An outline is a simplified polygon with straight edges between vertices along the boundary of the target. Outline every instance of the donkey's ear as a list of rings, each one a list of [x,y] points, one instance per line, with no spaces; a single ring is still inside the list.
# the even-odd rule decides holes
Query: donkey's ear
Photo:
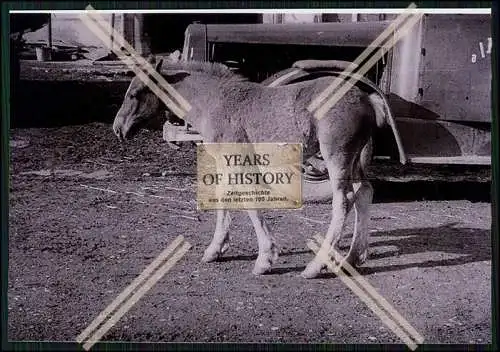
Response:
[[[156,57],[153,55],[149,55],[148,60],[147,58],[147,62],[153,66],[156,64]]]
[[[155,70],[158,72],[160,72],[163,62],[163,59],[160,59],[157,64],[156,63]]]
[[[171,53],[168,57],[169,61],[173,62],[171,63],[176,63],[180,61],[181,59],[181,52],[179,50],[175,50],[175,51]]]

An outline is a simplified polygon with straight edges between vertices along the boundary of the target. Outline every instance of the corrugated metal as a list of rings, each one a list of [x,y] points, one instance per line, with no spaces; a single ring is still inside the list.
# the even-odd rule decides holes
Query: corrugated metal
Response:
[[[415,103],[418,99],[419,80],[421,60],[422,32],[423,20],[413,26],[409,31],[394,47],[392,51],[392,58],[390,71],[390,92],[394,93],[406,100]]]

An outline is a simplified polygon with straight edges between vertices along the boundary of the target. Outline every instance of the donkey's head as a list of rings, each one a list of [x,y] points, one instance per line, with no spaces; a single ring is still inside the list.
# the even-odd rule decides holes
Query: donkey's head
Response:
[[[161,100],[139,77],[135,76],[132,80],[127,90],[122,104],[114,119],[113,130],[120,140],[123,141],[135,135],[141,127],[143,127],[153,120],[162,117],[161,115],[165,113],[165,105]],[[148,61],[154,68],[159,73],[163,60],[156,63],[156,58],[152,55]],[[169,84],[176,83],[179,79],[179,75],[162,75]],[[157,80],[150,75],[150,82],[157,84]]]

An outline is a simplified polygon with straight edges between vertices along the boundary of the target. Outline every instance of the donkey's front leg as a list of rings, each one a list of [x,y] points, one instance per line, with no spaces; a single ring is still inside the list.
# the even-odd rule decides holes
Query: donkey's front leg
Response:
[[[275,243],[275,240],[268,228],[261,213],[256,210],[247,210],[248,214],[252,222],[257,235],[258,245],[258,256],[254,267],[253,274],[258,275],[264,274],[270,270],[272,265],[278,259],[278,249]]]
[[[231,222],[231,218],[230,214],[228,210],[223,209],[215,211],[217,215],[216,222],[216,227],[213,238],[210,244],[205,251],[203,256],[202,261],[207,263],[212,262],[218,259],[229,247],[229,242],[230,238],[229,233],[229,227]]]

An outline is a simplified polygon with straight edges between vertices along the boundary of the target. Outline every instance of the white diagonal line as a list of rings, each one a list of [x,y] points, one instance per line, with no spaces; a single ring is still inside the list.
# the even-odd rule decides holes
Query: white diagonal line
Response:
[[[405,21],[412,12],[408,10],[416,7],[415,3],[411,3],[408,8],[408,9],[395,19],[375,40],[375,41],[362,52],[355,61],[350,64],[343,72],[348,73],[354,72],[361,64],[382,42],[386,40],[401,23]],[[343,82],[343,78],[338,78],[312,101],[308,108],[308,111],[312,112],[317,109],[330,94]]]
[[[121,46],[123,46],[140,65],[141,66],[146,68],[147,72],[155,78],[159,83],[162,86],[170,93],[185,110],[190,110],[191,108],[189,102],[184,99],[153,67],[140,55],[136,52],[134,48],[125,40],[121,34],[110,26],[97,12],[91,5],[87,5],[86,9],[94,18],[94,20],[100,24],[104,29],[107,34],[113,34],[114,38],[117,39]]]
[[[125,57],[123,52],[115,48],[109,48],[126,64],[131,68],[134,72],[179,118],[184,118],[186,114],[191,108],[190,104],[171,86],[165,80],[150,64],[138,54],[135,51],[116,30],[111,29],[107,23],[103,20],[93,11],[87,10],[85,14],[80,15],[81,19],[94,34],[100,38],[105,44],[111,32],[115,36],[120,45],[126,49],[130,54],[131,58]],[[178,101],[179,105],[172,101],[160,88],[164,89]],[[147,74],[152,76],[158,81],[158,85],[150,79]],[[93,16],[97,18],[91,18],[90,12],[94,12]]]
[[[149,87],[172,111],[174,113],[181,118],[184,118],[186,112],[183,110],[176,104],[162,91],[160,89],[157,84],[152,81],[142,70],[139,66],[135,65],[131,59],[120,57],[121,60],[126,63],[129,67],[141,81]],[[86,24],[88,28],[92,30],[96,36],[100,38],[103,42],[107,39],[107,35],[94,23],[92,23],[90,19],[83,17],[87,15],[82,15],[81,20]],[[118,51],[118,49],[111,49],[117,56],[123,54],[122,52]]]
[[[125,315],[130,308],[160,280],[187,252],[191,248],[191,244],[185,242],[184,245],[175,253],[172,256],[165,264],[160,267],[146,283],[138,289],[136,293],[128,300],[124,304],[95,334],[82,346],[86,350],[90,349],[96,342],[100,340],[105,333],[124,315]]]
[[[394,322],[385,312],[380,309],[370,296],[365,293],[361,288],[356,285],[352,279],[351,279],[337,267],[332,263],[330,259],[325,256],[320,254],[320,257],[329,268],[338,275],[341,280],[385,323],[398,337],[406,343],[411,350],[415,350],[417,346],[413,340],[398,326]],[[317,253],[321,250],[311,239],[307,244],[308,246],[313,252]]]
[[[88,337],[92,331],[96,329],[106,318],[110,314],[147,278],[150,274],[156,270],[159,266],[184,240],[184,236],[179,236],[147,267],[111,304],[106,307],[82,333],[78,335],[76,340],[79,344]]]
[[[317,119],[321,119],[328,111],[334,105],[345,95],[345,93],[354,86],[357,80],[355,78],[351,78],[351,79],[342,85],[321,107],[316,110],[315,115]],[[391,47],[395,45],[397,41],[407,34],[410,28],[414,26],[420,20],[423,15],[424,14],[420,13],[412,17],[402,28],[399,32],[399,29],[391,40],[390,38],[390,46],[386,46],[386,50]],[[357,71],[357,74],[364,75],[370,69],[373,67],[383,54],[384,48],[381,48],[363,65],[361,69]]]
[[[392,315],[399,323],[418,343],[422,343],[424,339],[410,324],[405,318],[398,313],[395,309],[383,296],[379,294],[373,286],[353,267],[347,262],[343,262],[343,266],[351,275],[373,298],[376,301]],[[320,243],[324,241],[323,237],[317,234],[314,238]],[[342,257],[339,253],[334,250],[333,251],[337,258]]]

